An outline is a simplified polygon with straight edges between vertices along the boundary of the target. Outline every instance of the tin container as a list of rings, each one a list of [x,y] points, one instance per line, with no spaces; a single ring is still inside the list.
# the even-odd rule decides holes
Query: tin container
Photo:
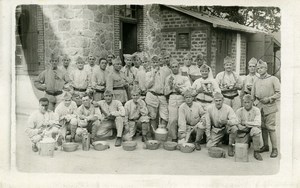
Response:
[[[249,162],[248,151],[248,144],[240,143],[236,143],[235,146],[235,162]]]
[[[47,156],[52,157],[54,156],[54,153],[56,142],[54,139],[50,138],[44,138],[39,144],[40,146],[39,151],[39,155],[43,156]]]

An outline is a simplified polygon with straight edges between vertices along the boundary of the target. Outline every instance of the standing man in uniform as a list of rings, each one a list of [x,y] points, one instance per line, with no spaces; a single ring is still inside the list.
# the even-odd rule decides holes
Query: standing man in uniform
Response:
[[[259,75],[256,74],[256,72],[257,60],[255,58],[251,58],[248,63],[248,67],[249,73],[245,78],[243,82],[243,87],[241,91],[241,97],[243,97],[245,95],[250,94],[251,96],[251,90],[254,83],[257,79]]]
[[[131,90],[134,84],[134,82],[136,74],[135,74],[136,69],[133,65],[132,67],[135,57],[135,55],[125,54],[124,55],[125,66],[121,69],[120,73],[121,72],[125,77],[125,78],[127,85],[126,90],[128,98],[129,99],[131,99]]]
[[[272,151],[270,157],[274,158],[278,156],[277,142],[276,127],[276,113],[278,110],[276,102],[280,97],[280,84],[279,79],[267,73],[267,63],[259,59],[257,67],[257,70],[260,76],[256,81],[253,86],[251,95],[255,99],[254,104],[261,110],[262,118],[262,130],[263,146],[260,150],[260,152],[265,152],[269,151],[268,136],[269,134],[272,145]]]
[[[67,74],[69,75],[71,71],[71,69],[72,69],[70,65],[71,60],[65,53],[62,58],[62,66],[58,67],[65,73],[63,74]]]
[[[224,67],[225,71],[223,71],[217,74],[216,79],[218,83],[224,97],[224,103],[228,105],[235,111],[241,107],[241,100],[237,90],[242,90],[242,82],[239,76],[232,70],[233,62],[232,58],[231,58],[227,56],[227,57],[224,58]]]
[[[92,77],[92,87],[94,91],[93,98],[94,101],[99,101],[103,99],[104,97],[104,95],[103,94],[106,88],[106,81],[107,73],[106,69],[107,65],[107,61],[105,58],[101,58],[100,57],[99,62],[100,69],[96,69]]]
[[[172,71],[172,74],[171,74],[166,78],[164,90],[164,94],[169,97],[169,103],[168,107],[169,117],[168,127],[169,133],[172,138],[172,141],[177,142],[178,130],[178,109],[181,104],[184,103],[184,98],[182,94],[189,88],[191,87],[190,81],[188,77],[180,75],[179,72],[179,64],[176,60],[172,60],[170,64],[170,67]]]
[[[167,76],[170,75],[170,72],[163,68],[159,66],[159,64],[158,60],[159,60],[158,56],[154,55],[152,58],[152,65],[153,67],[151,71],[147,73],[147,79],[146,83],[148,90],[145,100],[147,107],[149,111],[150,120],[150,124],[155,130],[158,126],[157,119],[157,115],[159,112],[159,116],[162,122],[158,123],[162,126],[160,127],[166,128],[168,120],[168,105],[166,97],[164,94],[165,82]]]
[[[238,119],[238,126],[237,124],[238,129],[237,134],[236,143],[243,143],[248,144],[249,142],[249,137],[252,138],[253,142],[254,154],[254,158],[258,160],[263,160],[259,152],[260,147],[261,127],[261,115],[260,111],[257,107],[253,106],[253,101],[251,95],[247,94],[243,96],[243,107],[237,110],[236,114]]]
[[[106,90],[112,91],[113,93],[113,99],[115,100],[119,100],[123,105],[128,99],[126,89],[128,86],[125,76],[121,71],[122,65],[120,58],[117,58],[113,60],[113,71],[109,73],[109,74],[106,81]]]
[[[34,81],[34,85],[38,90],[45,91],[45,96],[49,101],[49,110],[54,110],[57,104],[58,105],[63,99],[63,90],[65,86],[70,80],[67,74],[63,74],[65,73],[60,69],[59,70],[57,64],[58,66],[59,59],[57,55],[55,54],[51,54],[50,61],[50,67],[45,70],[39,74],[38,78]]]
[[[212,147],[217,146],[227,132],[229,135],[229,139],[228,156],[234,156],[233,145],[231,145],[235,143],[235,140],[238,128],[237,129],[238,121],[237,116],[233,110],[229,105],[223,104],[224,99],[222,94],[218,92],[214,94],[214,104],[208,106],[207,111],[208,118],[207,119],[206,125],[207,131],[206,130],[207,140],[208,138],[207,146],[208,148]]]

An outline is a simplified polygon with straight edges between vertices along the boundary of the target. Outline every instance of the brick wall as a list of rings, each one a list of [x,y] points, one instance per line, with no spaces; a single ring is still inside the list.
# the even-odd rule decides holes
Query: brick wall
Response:
[[[119,6],[114,6],[114,19],[113,17],[114,21],[114,53],[115,55],[119,55],[120,51],[119,47],[120,33],[120,23]]]
[[[38,42],[38,50],[37,48],[38,61],[40,65],[39,68],[40,70],[45,68],[44,59],[45,59],[44,56],[45,49],[44,46],[44,25],[43,12],[41,7],[39,6],[37,6],[37,26],[38,34],[37,38]]]
[[[116,47],[114,41],[114,10],[113,6],[107,5],[43,5],[45,36],[45,55],[46,61],[50,56],[50,54],[54,52],[60,55],[67,54],[71,59],[74,64],[76,59],[79,56],[87,57],[90,53],[98,58],[103,57],[114,51]]]
[[[240,66],[240,74],[245,75],[246,73],[247,66],[246,63],[246,59],[247,43],[247,39],[245,34],[241,34],[241,51]]]

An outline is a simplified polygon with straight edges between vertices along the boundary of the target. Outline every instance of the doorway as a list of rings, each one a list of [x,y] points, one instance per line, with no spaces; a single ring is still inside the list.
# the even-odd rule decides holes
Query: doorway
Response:
[[[232,44],[232,34],[223,30],[219,30],[218,32],[217,30],[217,46],[216,63],[216,74],[217,74],[222,71],[224,71],[224,65],[223,67],[224,58],[227,56],[231,56]]]
[[[136,52],[137,50],[137,25],[138,24],[134,23],[121,22],[120,27],[121,25],[121,48],[120,53],[123,64],[124,64],[123,55],[124,54],[132,54]]]

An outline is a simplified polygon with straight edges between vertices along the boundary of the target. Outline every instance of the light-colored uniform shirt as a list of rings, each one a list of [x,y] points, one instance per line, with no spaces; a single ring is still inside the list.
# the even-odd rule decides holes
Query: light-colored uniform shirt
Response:
[[[133,67],[130,67],[130,68],[126,65],[119,71],[124,75],[126,80],[128,84],[133,84],[133,83],[135,79],[136,71],[135,69],[137,68]]]
[[[193,84],[192,83],[192,88],[197,90],[201,88],[203,85],[204,84],[209,84],[210,86],[211,87],[206,89],[209,89],[214,94],[216,92],[221,92],[221,91],[218,84],[215,79],[211,78],[204,79],[202,78],[198,78],[200,79],[195,80]],[[204,101],[211,102],[213,101],[213,96],[208,95],[203,93],[199,93],[196,97],[196,98]]]
[[[97,102],[100,108],[102,113],[103,113],[104,117],[107,117],[108,114],[110,114],[117,117],[118,116],[125,116],[125,110],[121,102],[117,100],[111,100],[113,101],[109,104],[104,100],[102,100]]]
[[[231,107],[223,103],[222,107],[219,109],[216,108],[215,104],[212,104],[207,107],[207,114],[208,116],[206,124],[208,130],[212,129],[214,131],[217,133],[225,128],[225,126],[220,124],[219,121],[222,120],[228,120],[228,121],[227,125],[231,126],[236,125],[238,124],[238,120],[235,113]],[[209,136],[211,135],[206,135]]]
[[[253,85],[251,94],[253,98],[257,100],[254,102],[258,108],[262,109],[265,115],[279,111],[276,104],[276,100],[280,98],[280,83],[278,78],[270,75],[266,74],[264,78],[259,77]],[[263,104],[259,101],[264,98],[269,98],[271,101],[267,104]]]
[[[97,65],[95,63],[94,66],[92,66],[89,64],[85,64],[84,66],[84,70],[87,71],[92,77],[92,75],[96,69],[97,70],[101,68]]]
[[[38,134],[39,129],[46,127],[45,125],[48,124],[59,124],[59,116],[55,113],[52,111],[49,110],[43,114],[39,111],[36,111],[29,116],[28,122],[28,126],[25,132],[30,136],[28,137],[32,137]]]
[[[147,72],[147,81],[146,79],[147,84],[146,84],[149,91],[155,92],[156,93],[163,94],[164,92],[165,81],[167,76],[171,74],[170,70],[167,69],[169,68],[164,68],[160,67],[158,71],[155,74],[155,69],[153,69],[149,72]],[[151,87],[149,83],[154,79],[154,83]]]
[[[248,112],[244,107],[240,108],[236,111],[236,113],[238,120],[238,124],[246,124],[244,123],[248,122],[255,127],[260,127],[261,125],[261,115],[260,111],[257,107],[253,106]]]
[[[178,124],[178,128],[179,126],[178,132],[182,133],[186,133],[187,131],[187,125],[191,126],[195,126],[201,119],[205,113],[204,109],[203,108],[199,103],[193,102],[192,106],[190,107],[185,103],[181,104],[181,105],[179,108],[178,115],[179,113]]]
[[[113,91],[115,99],[120,101],[124,103],[128,100],[127,94],[125,88],[125,86],[127,82],[123,73],[122,72],[118,72],[114,70],[108,75],[108,76],[106,80],[106,89],[112,91]],[[119,89],[117,89],[115,88],[119,88]],[[124,88],[122,89],[120,89],[120,88]]]
[[[144,67],[142,66],[141,65],[137,71],[135,79],[141,91],[145,91],[147,90],[146,85],[146,71]]]
[[[137,120],[142,116],[148,116],[148,110],[146,106],[146,104],[143,100],[139,99],[138,100],[136,104],[133,100],[130,100],[126,102],[124,107],[125,109],[125,125],[128,121],[133,120]]]
[[[91,78],[89,73],[83,69],[84,70],[75,69],[77,70],[73,70],[70,75],[71,83],[72,86],[78,89],[87,89],[88,87],[90,82],[90,78]]]
[[[174,75],[173,73],[168,76],[167,77],[165,83],[164,94],[167,95],[171,94],[173,93],[181,94],[189,88],[191,87],[190,80],[189,81],[188,77],[180,75],[181,74]],[[169,83],[171,79],[173,79],[172,84],[171,86]],[[175,88],[177,88],[179,89],[179,93],[178,92]]]
[[[65,106],[64,101],[63,101],[56,107],[55,112],[60,118],[66,115],[72,114],[76,114],[77,112],[77,106],[75,102],[73,101],[72,100],[69,106]]]
[[[227,74],[227,72],[223,71],[219,73],[218,73],[216,77],[216,80],[219,85],[219,86],[221,90],[226,87],[232,85],[236,84],[237,87],[241,87],[242,85],[242,80],[241,80],[239,75],[238,75],[234,72]],[[226,91],[226,95],[227,94],[230,96],[237,94],[238,94],[237,91]]]
[[[243,83],[243,87],[242,92],[246,92],[247,94],[251,94],[251,90],[249,90],[247,86],[249,85],[252,89],[252,87],[254,83],[258,78],[258,75],[255,74],[253,75],[248,74],[244,79]]]
[[[95,90],[96,89],[103,91],[105,90],[106,81],[107,77],[107,71],[103,70],[100,68],[95,70],[92,76],[92,86]]]
[[[44,91],[44,86],[46,87],[46,91],[53,92],[62,91],[65,84],[67,84],[70,80],[67,74],[63,74],[65,73],[60,69],[53,70],[51,69],[46,69],[45,71],[41,72],[35,81],[34,84],[37,89]]]
[[[95,116],[99,119],[101,119],[102,116],[100,111],[99,108],[94,107],[91,103],[89,108],[86,108],[83,104],[79,107],[78,107],[77,111],[78,117],[80,116],[89,117],[90,117],[90,118]]]

